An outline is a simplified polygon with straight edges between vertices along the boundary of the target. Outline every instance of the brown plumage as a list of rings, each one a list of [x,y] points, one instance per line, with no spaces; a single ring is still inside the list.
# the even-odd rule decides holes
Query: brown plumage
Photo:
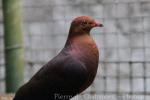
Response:
[[[64,47],[60,53],[50,61],[41,68],[31,79],[31,80],[21,87],[17,92],[13,100],[68,100],[74,96],[80,93],[90,86],[94,79],[97,72],[99,57],[99,55],[97,47],[94,41],[90,35],[90,30],[94,27],[102,27],[102,24],[98,23],[93,19],[91,17],[85,16],[81,16],[76,18],[75,18],[71,24],[71,25],[67,41]]]

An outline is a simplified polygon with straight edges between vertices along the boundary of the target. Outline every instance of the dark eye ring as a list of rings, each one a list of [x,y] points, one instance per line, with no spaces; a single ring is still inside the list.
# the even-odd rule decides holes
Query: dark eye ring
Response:
[[[85,25],[88,24],[85,20],[81,22],[83,23],[81,24]]]

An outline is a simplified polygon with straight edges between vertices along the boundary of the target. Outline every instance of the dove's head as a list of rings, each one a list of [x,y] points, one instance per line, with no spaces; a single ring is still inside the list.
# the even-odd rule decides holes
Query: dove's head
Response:
[[[71,25],[70,32],[74,34],[76,33],[80,33],[78,34],[83,33],[90,33],[90,30],[95,27],[103,27],[103,25],[99,22],[98,22],[91,17],[87,16],[81,16],[76,18],[72,21]]]

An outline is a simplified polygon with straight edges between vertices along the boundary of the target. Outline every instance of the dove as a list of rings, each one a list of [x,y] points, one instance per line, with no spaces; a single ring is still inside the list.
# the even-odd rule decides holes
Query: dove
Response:
[[[95,42],[90,33],[91,29],[95,27],[102,27],[103,25],[99,22],[98,22],[91,17],[89,16],[79,16],[74,19],[71,24],[67,40],[63,49],[59,52],[57,56],[56,56],[41,68],[29,81],[19,88],[19,89],[16,93],[13,100],[69,100],[75,96],[79,94],[89,87],[93,82],[95,78],[97,72],[99,60],[99,52]]]

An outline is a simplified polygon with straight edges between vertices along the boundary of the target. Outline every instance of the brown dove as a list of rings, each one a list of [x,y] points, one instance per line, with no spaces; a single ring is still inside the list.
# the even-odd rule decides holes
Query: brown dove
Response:
[[[55,57],[42,67],[31,79],[18,90],[13,100],[68,100],[73,97],[82,92],[91,85],[96,75],[98,66],[99,58],[99,52],[97,47],[93,39],[90,34],[91,29],[95,27],[100,27],[104,26],[102,24],[97,22],[92,18],[88,16],[81,16],[74,19],[71,24],[68,37],[66,43],[64,47],[56,57]]]

